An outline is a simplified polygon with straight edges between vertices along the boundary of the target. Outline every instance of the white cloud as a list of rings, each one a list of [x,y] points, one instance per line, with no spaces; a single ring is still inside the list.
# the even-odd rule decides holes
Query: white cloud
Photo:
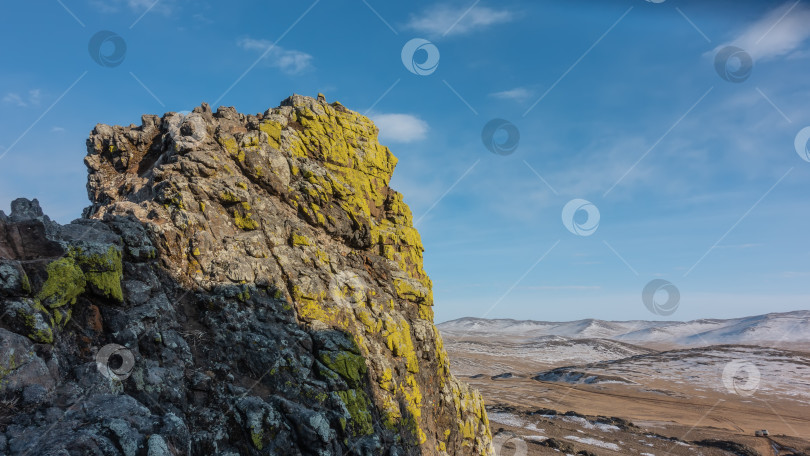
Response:
[[[9,104],[13,104],[20,107],[26,107],[39,104],[41,99],[41,89],[34,89],[29,91],[27,96],[22,96],[17,93],[8,93],[3,97],[2,102]]]
[[[428,124],[423,120],[413,115],[407,114],[379,114],[372,115],[372,119],[380,130],[380,140],[385,141],[407,143],[424,139],[429,129]]]
[[[3,98],[3,102],[9,104],[14,104],[21,107],[26,107],[27,104],[18,93],[7,93]]]
[[[259,51],[266,54],[264,60],[271,66],[279,69],[288,74],[298,74],[312,68],[312,64],[313,56],[301,51],[285,49],[279,46],[273,46],[273,43],[267,40],[245,38],[239,41],[239,46],[246,50],[255,51]]]
[[[810,35],[810,8],[801,5],[797,6],[795,2],[791,1],[768,13],[763,17],[747,27],[737,38],[718,47],[715,51],[729,45],[736,46],[746,51],[756,60],[764,60],[790,55],[795,51],[802,52],[799,48]]]
[[[493,97],[504,100],[509,100],[516,101],[520,102],[525,101],[533,96],[533,92],[525,88],[521,87],[518,87],[510,90],[496,92],[489,95]]]
[[[92,0],[91,2],[101,13],[118,13],[125,7],[137,13],[143,13],[146,11],[160,13],[166,15],[170,14],[174,9],[174,3],[177,3],[177,0]]]
[[[142,9],[140,10],[145,10],[153,6],[157,6],[156,1],[154,0],[127,0],[127,3],[130,8],[137,10]]]
[[[514,15],[511,11],[495,9],[483,6],[476,6],[471,9],[467,6],[453,6],[446,4],[439,4],[426,9],[420,14],[411,16],[405,27],[409,29],[424,33],[432,36],[461,35],[493,25],[509,22],[514,19]]]

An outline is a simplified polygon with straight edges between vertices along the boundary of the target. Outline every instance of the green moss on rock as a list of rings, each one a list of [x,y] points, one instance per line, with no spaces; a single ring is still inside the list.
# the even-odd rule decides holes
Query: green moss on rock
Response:
[[[121,282],[123,275],[123,269],[122,256],[121,252],[113,246],[110,246],[105,253],[99,254],[86,253],[80,250],[74,250],[73,256],[84,273],[87,282],[96,293],[119,302],[123,302],[123,292],[121,286]]]
[[[263,432],[260,428],[258,431],[252,431],[251,434],[251,439],[253,444],[256,449],[261,450],[262,450],[264,445],[262,440],[263,438]]]
[[[361,390],[350,390],[336,392],[346,407],[351,418],[346,427],[354,436],[370,435],[374,432],[371,412],[372,404],[367,395]]]
[[[31,286],[30,281],[27,275],[24,271],[22,271],[21,276],[21,287],[23,292],[27,294],[32,292],[31,291]]]
[[[78,296],[84,292],[86,288],[86,279],[82,270],[72,257],[64,257],[49,264],[46,268],[48,277],[37,296],[37,298],[42,304],[51,309],[74,304]]]
[[[122,252],[112,245],[98,253],[94,249],[70,248],[66,256],[53,261],[46,266],[47,278],[36,295],[31,305],[21,306],[15,310],[16,319],[29,331],[28,338],[40,343],[54,343],[54,328],[66,326],[72,315],[72,307],[80,295],[90,292],[120,302],[124,300],[121,283],[123,276]],[[26,277],[23,287],[30,290],[31,286]]]
[[[41,303],[36,299],[24,298],[18,301],[14,300],[5,302],[6,312],[5,312],[12,327],[22,334],[26,334],[30,339],[38,343],[53,343],[53,332],[54,320],[49,310],[43,307]]]
[[[352,385],[357,386],[361,385],[367,370],[365,359],[361,356],[348,352],[345,351],[341,352],[322,352],[319,359],[330,369],[338,374]]]

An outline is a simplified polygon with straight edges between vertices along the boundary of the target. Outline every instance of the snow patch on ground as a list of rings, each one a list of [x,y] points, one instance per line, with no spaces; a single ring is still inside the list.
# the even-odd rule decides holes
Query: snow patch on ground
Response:
[[[595,446],[615,451],[619,451],[620,447],[613,443],[606,442],[591,438],[586,438],[575,436],[566,436],[565,439],[588,445]]]
[[[504,412],[488,412],[488,416],[489,420],[498,423],[505,425],[514,427],[521,428],[525,427],[525,423],[521,418],[513,414]]]

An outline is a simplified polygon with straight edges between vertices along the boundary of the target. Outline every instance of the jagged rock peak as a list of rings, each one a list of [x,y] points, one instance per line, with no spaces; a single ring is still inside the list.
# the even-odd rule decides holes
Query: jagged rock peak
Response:
[[[17,252],[0,261],[0,301],[8,311],[0,320],[15,344],[43,344],[56,365],[36,407],[52,406],[53,397],[66,404],[64,389],[83,394],[91,406],[55,431],[65,441],[25,445],[26,434],[40,431],[32,409],[18,415],[0,446],[38,452],[108,440],[118,453],[123,440],[137,451],[168,446],[183,454],[441,454],[493,454],[486,412],[480,394],[454,378],[433,317],[432,283],[423,269],[423,248],[408,207],[389,184],[397,159],[377,140],[378,129],[369,119],[319,95],[317,99],[295,94],[262,114],[244,115],[231,108],[201,105],[188,114],[142,115],[140,126],[96,125],[87,141],[88,193],[91,203],[79,221],[60,227],[21,202],[10,218],[0,214],[0,252]],[[107,344],[117,344],[132,353],[132,373],[119,382],[100,382],[91,355]],[[26,239],[53,246],[52,250],[25,252]],[[117,407],[103,412],[92,408],[105,400],[111,394]],[[104,430],[104,420],[124,420],[111,434]],[[86,439],[68,438],[77,426],[85,430]],[[26,385],[17,382],[13,394],[23,394]],[[13,220],[16,212],[28,214],[25,221]],[[47,359],[30,360],[37,370]],[[0,373],[6,367],[0,344]]]

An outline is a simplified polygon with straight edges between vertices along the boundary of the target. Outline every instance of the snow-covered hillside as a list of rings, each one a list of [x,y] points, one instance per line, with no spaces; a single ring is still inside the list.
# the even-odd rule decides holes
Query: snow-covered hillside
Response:
[[[534,378],[540,381],[595,384],[607,382],[649,385],[653,378],[658,388],[671,391],[679,390],[678,385],[691,385],[695,392],[708,391],[735,393],[744,397],[750,396],[775,395],[810,404],[810,357],[806,353],[764,348],[733,346],[716,346],[707,348],[683,349],[560,368],[538,373]]]
[[[452,351],[464,353],[465,355],[484,356],[503,358],[508,357],[548,365],[567,365],[620,359],[645,354],[656,353],[656,351],[625,343],[602,339],[572,339],[559,336],[541,336],[522,343],[512,343],[499,340],[468,339],[458,340],[451,337],[446,338],[447,348]]]
[[[810,344],[810,311],[796,311],[787,313],[773,313],[764,315],[726,320],[706,319],[685,322],[671,321],[645,321],[641,320],[616,322],[591,319],[560,323],[524,320],[464,318],[439,324],[439,328],[445,335],[462,340],[466,335],[475,336],[487,335],[522,341],[550,336],[560,336],[573,339],[594,338],[610,339],[635,344],[656,343],[689,347],[728,344],[763,345]]]

